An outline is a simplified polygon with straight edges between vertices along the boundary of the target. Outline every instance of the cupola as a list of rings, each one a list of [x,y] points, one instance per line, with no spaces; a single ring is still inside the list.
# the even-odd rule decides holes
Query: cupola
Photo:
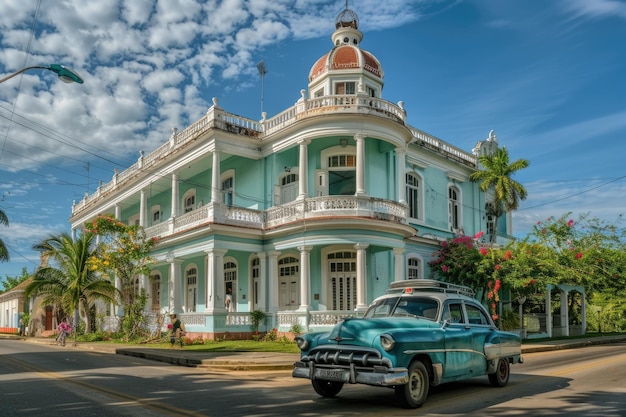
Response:
[[[346,94],[365,94],[377,97],[381,96],[383,84],[383,69],[377,58],[371,53],[360,48],[360,44],[363,38],[363,34],[359,29],[359,22],[357,14],[353,10],[346,8],[337,15],[335,23],[335,30],[332,35],[333,49],[317,60],[309,72],[309,96],[313,98],[327,95]]]

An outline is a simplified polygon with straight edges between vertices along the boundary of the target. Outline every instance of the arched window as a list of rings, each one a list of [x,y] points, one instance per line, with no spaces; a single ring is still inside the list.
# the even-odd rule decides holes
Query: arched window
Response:
[[[352,310],[357,306],[357,276],[356,251],[340,251],[328,254],[329,286],[331,306],[331,310],[339,310],[343,311]]]
[[[414,255],[408,255],[407,258],[407,279],[419,279],[423,278],[422,263],[421,258]]]
[[[299,269],[300,265],[299,259],[293,256],[286,256],[278,260],[279,296],[280,310],[293,310],[299,308],[300,280],[300,273]]]
[[[409,217],[415,219],[422,219],[422,195],[421,178],[413,173],[407,173],[405,178],[406,182],[406,195],[407,203],[409,206]]]
[[[231,175],[222,178],[222,194],[224,197],[224,203],[228,206],[232,206],[235,202],[235,177]]]
[[[234,260],[227,260],[224,264],[224,273],[225,291],[226,291],[225,298],[226,301],[230,295],[230,303],[227,307],[228,311],[237,311],[237,285],[238,267]]]
[[[451,186],[448,188],[449,200],[449,224],[450,230],[454,231],[458,231],[462,228],[461,219],[461,204],[460,191],[456,186]]]
[[[187,213],[192,211],[196,209],[196,190],[194,189],[190,189],[184,194],[183,199],[183,203],[184,213]]]
[[[279,185],[276,196],[276,204],[284,204],[293,201],[297,198],[299,190],[298,174],[293,172],[283,174],[279,179]],[[291,168],[292,172],[295,169]]]
[[[186,312],[196,312],[198,290],[197,279],[198,275],[196,265],[187,267],[185,273],[186,293],[186,297],[185,302]]]
[[[355,195],[356,191],[356,147],[347,145],[347,142],[345,146],[337,146],[325,149],[321,152],[322,164],[321,169],[316,172],[315,195],[319,196],[326,195]]]

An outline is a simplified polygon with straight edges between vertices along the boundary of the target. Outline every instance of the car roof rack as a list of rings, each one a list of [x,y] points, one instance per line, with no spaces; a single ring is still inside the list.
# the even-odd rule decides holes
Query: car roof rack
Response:
[[[453,293],[467,296],[475,299],[475,293],[472,289],[468,287],[444,282],[430,279],[408,279],[410,280],[396,281],[391,283],[388,291],[386,293],[407,292],[406,289],[411,288],[412,291],[438,291],[446,293]]]

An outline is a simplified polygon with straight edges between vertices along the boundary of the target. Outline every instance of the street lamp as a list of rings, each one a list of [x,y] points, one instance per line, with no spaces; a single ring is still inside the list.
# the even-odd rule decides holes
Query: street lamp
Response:
[[[0,83],[12,78],[28,70],[35,69],[43,69],[51,71],[57,74],[60,80],[66,83],[70,83],[75,82],[81,84],[85,81],[76,73],[76,72],[62,65],[58,64],[52,64],[48,65],[31,66],[24,68],[20,70],[1,79],[0,78]]]
[[[267,69],[265,64],[263,60],[257,63],[257,67],[259,74],[261,77],[262,84],[261,103],[261,114],[263,114],[264,90],[264,77],[267,72]]]

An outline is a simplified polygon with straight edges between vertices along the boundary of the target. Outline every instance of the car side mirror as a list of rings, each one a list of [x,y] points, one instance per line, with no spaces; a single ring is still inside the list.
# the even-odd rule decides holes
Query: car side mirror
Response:
[[[444,319],[446,320],[443,320],[442,324],[442,328],[445,329],[449,327],[451,323],[449,319]]]

